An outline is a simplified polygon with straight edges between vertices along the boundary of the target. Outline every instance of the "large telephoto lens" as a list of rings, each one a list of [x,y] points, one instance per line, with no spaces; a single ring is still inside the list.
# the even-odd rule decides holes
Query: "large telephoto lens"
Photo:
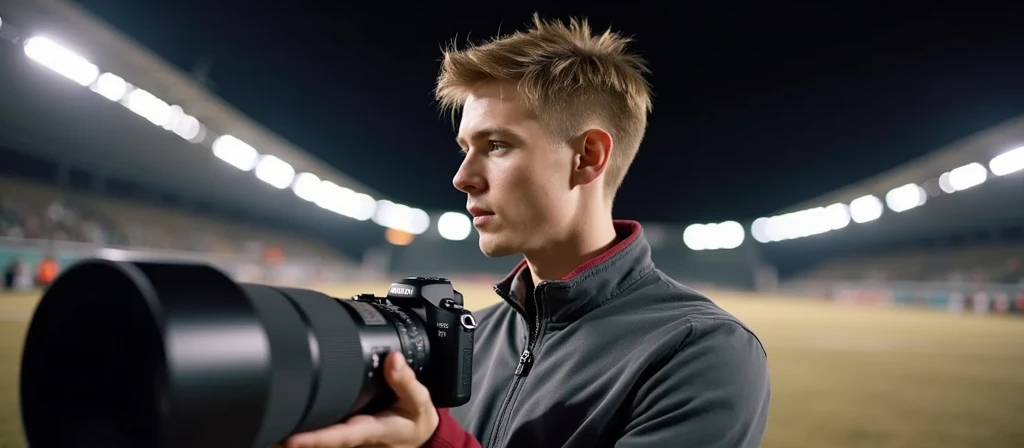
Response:
[[[392,307],[334,298],[315,291],[236,283],[219,270],[207,265],[89,260],[71,266],[46,291],[32,317],[24,347],[20,380],[21,413],[28,444],[33,448],[105,447],[214,448],[252,447],[266,448],[295,433],[325,427],[358,413],[374,412],[388,407],[395,398],[383,377],[382,360],[391,351],[403,351],[417,372],[428,370],[429,347],[423,322],[417,315]]]

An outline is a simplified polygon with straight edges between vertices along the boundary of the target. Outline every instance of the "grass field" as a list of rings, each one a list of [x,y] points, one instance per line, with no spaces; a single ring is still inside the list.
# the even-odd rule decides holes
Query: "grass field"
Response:
[[[764,447],[907,448],[987,447],[1024,447],[1024,319],[945,315],[922,311],[857,308],[733,294],[712,295],[720,305],[744,319],[759,334],[767,348],[773,384],[773,403]],[[35,296],[0,296],[0,447],[23,448],[18,412],[17,377],[21,345]],[[489,286],[464,291],[470,308],[478,308],[494,301]],[[339,296],[363,291],[385,293],[386,285],[354,285],[343,290],[331,290]]]

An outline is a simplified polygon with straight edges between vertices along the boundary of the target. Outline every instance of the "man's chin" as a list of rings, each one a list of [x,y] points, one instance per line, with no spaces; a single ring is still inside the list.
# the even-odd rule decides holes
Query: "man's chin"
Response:
[[[492,236],[480,234],[479,247],[482,253],[489,258],[501,258],[519,254],[521,251],[517,250],[514,246]]]

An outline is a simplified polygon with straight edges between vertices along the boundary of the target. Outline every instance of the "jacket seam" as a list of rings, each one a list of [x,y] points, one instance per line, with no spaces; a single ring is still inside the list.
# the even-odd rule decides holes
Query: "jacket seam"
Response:
[[[685,319],[692,329],[696,332],[696,326],[706,323],[711,322],[726,323],[734,325],[738,327],[757,341],[763,355],[767,358],[767,354],[762,341],[758,337],[754,332],[734,319],[719,317],[686,317]],[[675,356],[685,348],[685,345],[689,343],[689,337],[682,339],[670,355]]]
[[[686,336],[682,338],[672,347],[666,350],[653,361],[649,365],[650,368],[654,369],[654,373],[659,372],[666,367],[669,362],[682,351],[696,332],[696,322],[688,318],[685,320],[689,330]]]
[[[656,366],[658,370],[662,369],[670,360],[681,353],[691,343],[693,338],[698,331],[698,324],[709,321],[736,323],[729,319],[718,318],[714,317],[708,318],[698,318],[686,317],[684,320],[689,328],[688,334],[675,344],[671,349],[667,350],[650,365]]]
[[[603,300],[601,300],[595,308],[596,309],[617,298],[644,279],[654,271],[654,267],[653,264],[648,264],[634,278],[627,282],[625,282],[618,288],[611,293],[608,297]]]

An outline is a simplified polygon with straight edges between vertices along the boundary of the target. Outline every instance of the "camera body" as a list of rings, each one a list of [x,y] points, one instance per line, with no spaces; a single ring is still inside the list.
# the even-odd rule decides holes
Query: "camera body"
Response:
[[[430,391],[433,404],[438,408],[448,408],[460,406],[468,402],[471,396],[474,334],[477,324],[472,313],[464,308],[463,295],[453,287],[448,279],[436,277],[408,277],[391,285],[385,298],[369,294],[355,295],[347,304],[368,328],[377,325],[394,325],[394,332],[386,332],[391,335],[397,332],[403,354],[422,384]],[[369,373],[381,366],[393,343],[376,345],[375,338],[367,337],[364,341],[364,353],[368,354]]]

